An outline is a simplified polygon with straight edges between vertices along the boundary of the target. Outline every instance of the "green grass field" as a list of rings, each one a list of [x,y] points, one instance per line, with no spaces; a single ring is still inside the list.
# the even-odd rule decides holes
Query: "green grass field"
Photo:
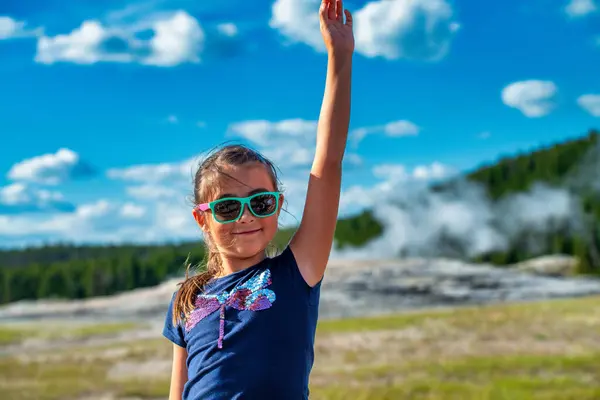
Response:
[[[0,327],[0,345],[6,345],[18,343],[28,339],[47,339],[47,340],[84,338],[105,335],[111,335],[125,332],[139,327],[133,323],[109,323],[107,324],[93,324],[74,327],[73,329],[65,331],[64,327],[52,326],[45,327],[41,329],[30,324],[26,325],[6,326]]]
[[[600,399],[600,297],[586,298],[420,312],[381,317],[319,322],[315,365],[311,379],[311,399],[406,399],[433,400],[444,399],[477,400],[570,400]],[[0,358],[0,399],[81,399],[85,398],[120,399],[163,399],[167,397],[170,372],[170,344],[162,339],[94,343],[93,338],[105,338],[135,327],[125,325],[94,326],[74,328],[72,338],[78,338],[71,347],[54,348],[53,343],[71,339],[49,335],[47,349],[31,351],[24,345],[22,351]],[[20,333],[14,327],[10,330],[2,328],[0,332],[1,341],[15,344],[30,332]]]

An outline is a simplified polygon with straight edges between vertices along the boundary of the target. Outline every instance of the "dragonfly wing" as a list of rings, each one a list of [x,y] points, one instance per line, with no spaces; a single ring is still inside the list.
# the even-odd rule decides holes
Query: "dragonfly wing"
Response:
[[[196,324],[207,316],[218,310],[220,306],[218,299],[214,297],[205,297],[199,296],[196,300],[195,304],[196,308],[191,312],[186,320],[186,330],[188,331],[192,329]]]
[[[237,288],[239,289],[247,289],[253,292],[259,289],[263,289],[271,284],[271,274],[268,268],[259,274],[254,276],[247,281],[242,285]]]
[[[245,306],[248,310],[257,311],[266,309],[271,307],[276,298],[275,294],[272,290],[266,289],[260,289],[250,295],[246,300]]]
[[[237,288],[230,296],[226,302],[226,305],[241,311],[246,309],[245,305],[247,297],[251,294],[250,289],[241,288],[243,289]]]

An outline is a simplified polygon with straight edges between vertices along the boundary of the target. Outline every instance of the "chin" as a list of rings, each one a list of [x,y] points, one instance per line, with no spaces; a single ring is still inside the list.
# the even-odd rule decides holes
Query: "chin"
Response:
[[[270,242],[264,235],[259,235],[258,237],[252,238],[237,238],[234,248],[237,254],[242,257],[251,257],[265,250]]]
[[[261,251],[262,248],[266,247],[266,244],[264,238],[255,238],[234,238],[235,242],[231,249],[238,255],[243,257],[252,256]]]
[[[250,244],[246,244],[238,243],[235,247],[234,251],[237,257],[244,258],[250,258],[255,256],[262,251],[268,246],[262,243]]]

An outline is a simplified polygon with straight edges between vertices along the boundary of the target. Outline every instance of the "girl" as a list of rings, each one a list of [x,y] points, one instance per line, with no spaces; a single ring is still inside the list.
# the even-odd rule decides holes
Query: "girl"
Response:
[[[349,124],[352,56],[354,49],[351,13],[344,9],[341,0],[323,0],[320,9],[320,28],[328,53],[326,86],[318,127],[315,156],[310,175],[304,212],[298,230],[282,253],[274,257],[267,257],[266,248],[276,234],[283,196],[280,191],[274,165],[256,152],[243,146],[226,146],[203,161],[195,176],[194,195],[196,205],[192,214],[203,232],[208,249],[207,271],[185,280],[173,297],[168,311],[163,333],[174,345],[170,399],[307,399],[309,378],[314,356],[313,348],[318,312],[320,286],[331,250],[337,217],[341,185],[341,171]]]

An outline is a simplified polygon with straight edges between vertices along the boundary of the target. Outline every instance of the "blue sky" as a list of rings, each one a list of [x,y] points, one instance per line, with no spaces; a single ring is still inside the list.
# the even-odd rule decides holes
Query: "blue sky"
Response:
[[[288,194],[290,214],[300,219],[323,89],[326,63],[318,27],[318,0],[227,1],[73,1],[7,1],[0,3],[0,72],[2,79],[0,123],[0,244],[8,246],[57,241],[156,241],[198,238],[186,198],[190,194],[193,160],[212,147],[228,140],[240,140],[262,150],[279,165]],[[372,189],[391,182],[422,182],[473,168],[503,155],[585,134],[588,129],[600,126],[600,3],[596,0],[554,0],[479,2],[463,0],[358,0],[344,4],[355,14],[356,53],[354,63],[351,130],[344,173],[342,215],[359,210],[366,202],[352,196],[374,196]],[[295,219],[285,216],[281,223],[294,223]]]

